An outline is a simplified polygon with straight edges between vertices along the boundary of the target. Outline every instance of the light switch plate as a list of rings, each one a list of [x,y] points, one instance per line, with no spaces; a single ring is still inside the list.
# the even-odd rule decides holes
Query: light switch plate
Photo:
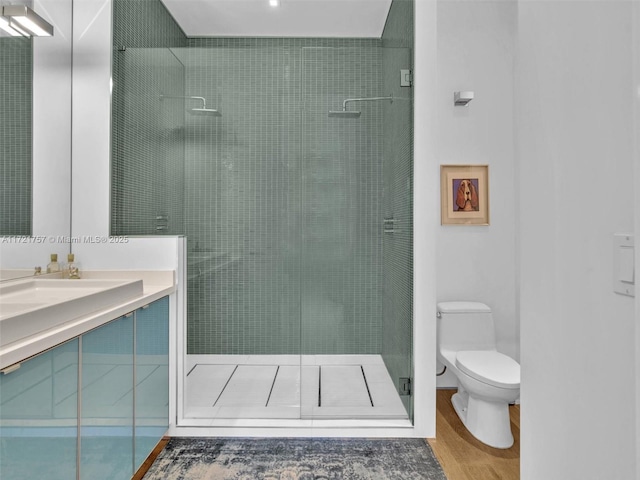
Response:
[[[614,286],[614,292],[624,295],[635,296],[635,259],[634,236],[629,234],[614,234],[614,276],[613,280]]]

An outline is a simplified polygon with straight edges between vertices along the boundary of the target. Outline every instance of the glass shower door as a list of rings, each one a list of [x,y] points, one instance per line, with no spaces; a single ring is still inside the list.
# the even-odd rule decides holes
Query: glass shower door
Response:
[[[412,173],[411,133],[412,114],[410,89],[400,92],[389,72],[410,67],[410,49],[383,49],[376,42],[359,47],[318,47],[302,49],[303,130],[302,137],[302,238],[301,277],[302,417],[325,419],[409,419],[409,396],[399,397],[411,375],[412,297],[411,265],[412,237],[411,219]],[[351,111],[351,115],[329,116],[329,112],[344,109]]]
[[[413,418],[413,316],[413,89],[409,87],[394,88],[394,103],[385,107],[383,128],[384,144],[382,216],[383,220],[383,279],[382,283],[383,301],[382,346],[381,355],[409,418]],[[398,80],[396,74],[403,69],[413,69],[413,49],[400,46],[382,46],[382,59],[386,85],[394,85]]]
[[[296,49],[256,46],[225,47],[221,39],[201,39],[183,55],[186,67],[186,96],[203,96],[223,116],[215,118],[186,115],[186,199],[185,220],[189,263],[187,339],[187,416],[193,418],[238,419],[299,418],[300,414],[300,203],[300,158],[299,151],[300,105],[295,94],[297,59]]]

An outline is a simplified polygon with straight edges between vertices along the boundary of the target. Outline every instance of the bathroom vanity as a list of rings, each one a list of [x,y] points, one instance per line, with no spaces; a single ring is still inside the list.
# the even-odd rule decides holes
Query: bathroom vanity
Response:
[[[84,280],[59,280],[31,279],[0,287],[0,322],[6,322],[5,333],[12,341],[0,339],[0,468],[3,478],[12,479],[28,478],[114,480],[131,478],[169,427],[169,295],[176,289],[172,272],[85,272]],[[49,301],[51,305],[33,309],[32,315],[17,305],[30,298],[32,304]],[[122,292],[98,293],[113,289],[129,291],[122,296]],[[93,298],[93,303],[87,305],[86,298]],[[32,326],[19,325],[17,318],[23,322]],[[67,308],[68,318],[60,314]],[[46,316],[47,307],[53,314]]]

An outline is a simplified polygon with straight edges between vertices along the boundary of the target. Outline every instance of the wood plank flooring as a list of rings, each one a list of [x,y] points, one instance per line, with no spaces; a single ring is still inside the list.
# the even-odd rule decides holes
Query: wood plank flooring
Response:
[[[144,476],[150,468],[158,456],[171,438],[165,435],[158,443],[154,449],[132,477],[131,480],[142,480]]]
[[[451,396],[457,391],[454,389],[438,389],[436,400],[436,439],[427,439],[443,469],[448,480],[518,480],[520,476],[520,405],[510,406],[510,413],[511,425],[515,443],[510,449],[497,449],[487,446],[473,437],[466,429],[455,412],[451,403]]]

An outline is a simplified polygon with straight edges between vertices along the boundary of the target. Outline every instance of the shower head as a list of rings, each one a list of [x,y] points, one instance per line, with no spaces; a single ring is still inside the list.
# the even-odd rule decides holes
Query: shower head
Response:
[[[358,111],[347,111],[347,104],[351,102],[368,102],[386,100],[393,102],[393,94],[389,95],[391,96],[383,97],[354,98],[348,98],[343,101],[343,109],[340,111],[329,111],[329,117],[348,118],[359,118],[362,112]]]
[[[358,111],[352,111],[342,110],[340,111],[329,111],[329,117],[348,118],[359,118],[362,112]]]
[[[169,99],[199,100],[202,104],[202,106],[188,109],[187,111],[192,115],[212,117],[221,117],[222,115],[219,111],[215,109],[207,108],[206,101],[205,97],[195,96],[176,96],[164,95],[160,94],[160,100]]]
[[[202,116],[221,117],[222,115],[218,110],[206,108],[193,108],[189,110],[189,113],[193,115]]]

